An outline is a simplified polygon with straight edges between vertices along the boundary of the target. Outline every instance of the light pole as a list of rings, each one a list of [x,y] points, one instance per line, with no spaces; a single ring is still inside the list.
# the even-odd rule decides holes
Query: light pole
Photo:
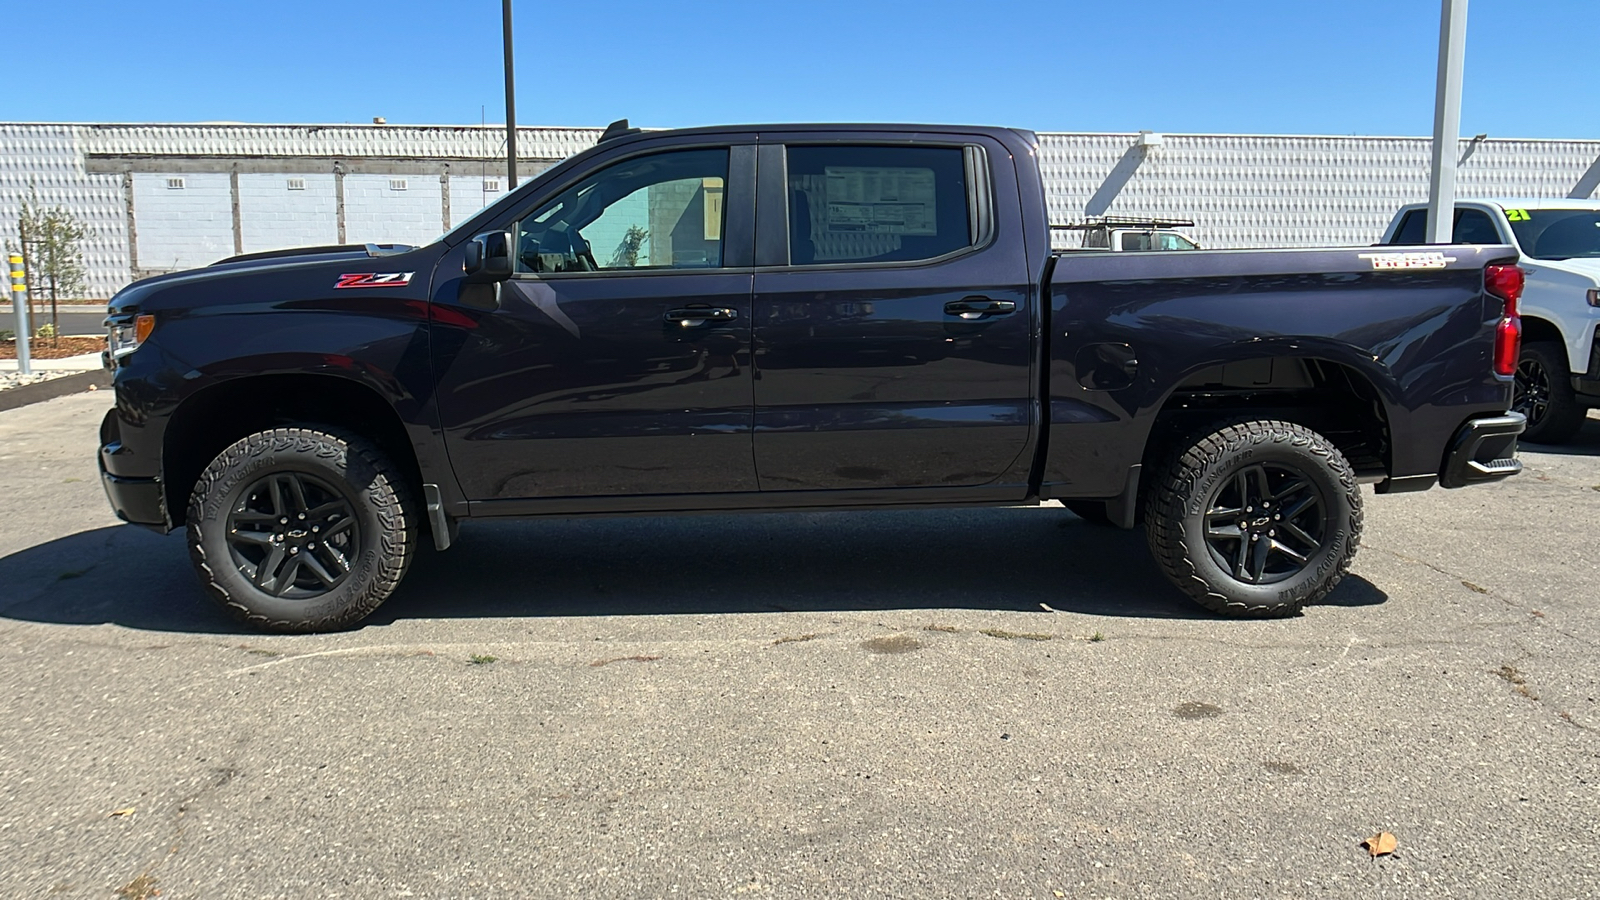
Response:
[[[1442,0],[1439,56],[1426,241],[1435,244],[1448,244],[1452,240],[1454,203],[1456,191],[1457,151],[1460,126],[1460,112],[1465,33],[1468,0]]]
[[[504,52],[507,149],[508,190],[515,190],[517,186],[516,159],[516,129],[514,91],[511,0],[502,0]]]

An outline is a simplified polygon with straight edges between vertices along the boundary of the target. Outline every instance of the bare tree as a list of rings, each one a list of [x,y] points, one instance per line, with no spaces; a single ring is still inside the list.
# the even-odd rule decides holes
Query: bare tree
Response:
[[[27,279],[30,313],[39,290],[48,291],[51,312],[50,335],[53,347],[59,343],[58,299],[80,297],[86,288],[87,274],[80,243],[91,233],[65,206],[45,206],[39,201],[35,184],[30,181],[28,198],[24,200],[19,211],[18,228]]]
[[[644,244],[648,239],[650,232],[637,225],[631,225],[626,232],[623,239],[615,250],[607,268],[630,267],[638,266],[638,258]]]

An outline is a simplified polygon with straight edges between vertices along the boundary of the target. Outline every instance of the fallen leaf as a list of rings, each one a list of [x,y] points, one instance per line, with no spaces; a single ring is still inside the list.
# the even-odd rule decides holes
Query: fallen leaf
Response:
[[[126,807],[114,811],[110,813],[110,817],[125,817],[133,815],[136,810],[134,807]]]
[[[1396,836],[1388,832],[1381,832],[1363,841],[1362,846],[1367,848],[1371,857],[1375,858],[1381,855],[1393,854],[1397,848],[1398,844]]]

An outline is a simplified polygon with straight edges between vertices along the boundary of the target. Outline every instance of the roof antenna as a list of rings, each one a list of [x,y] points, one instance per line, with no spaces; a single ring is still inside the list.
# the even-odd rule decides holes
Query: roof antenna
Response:
[[[628,118],[624,118],[615,121],[610,124],[599,139],[599,143],[634,134],[642,133],[642,129],[630,127]]]

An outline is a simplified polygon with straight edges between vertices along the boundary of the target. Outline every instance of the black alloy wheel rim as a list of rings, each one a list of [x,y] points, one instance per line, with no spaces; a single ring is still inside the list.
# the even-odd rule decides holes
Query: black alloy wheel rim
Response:
[[[1323,546],[1326,535],[1326,502],[1320,487],[1300,469],[1284,463],[1268,462],[1248,465],[1223,482],[1211,493],[1204,518],[1206,547],[1214,562],[1234,579],[1244,584],[1263,585],[1285,581],[1305,570]]]
[[[349,499],[324,481],[300,472],[279,472],[269,474],[248,486],[228,516],[226,538],[233,565],[261,591],[284,599],[312,599],[335,589],[347,580],[359,549],[360,529]]]
[[[1515,373],[1513,411],[1522,413],[1526,417],[1529,428],[1543,421],[1548,413],[1552,390],[1549,374],[1544,366],[1535,360],[1526,359],[1520,362]]]

